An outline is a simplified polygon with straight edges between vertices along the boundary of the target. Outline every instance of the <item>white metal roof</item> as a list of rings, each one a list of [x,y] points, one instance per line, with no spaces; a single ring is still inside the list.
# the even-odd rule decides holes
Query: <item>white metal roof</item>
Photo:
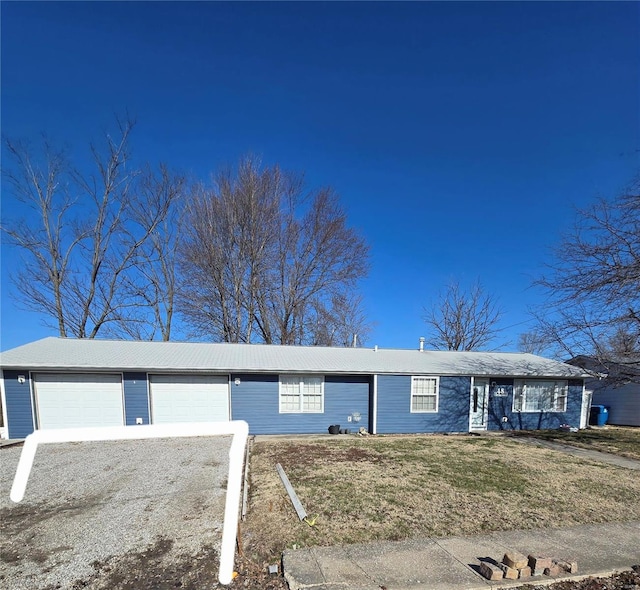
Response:
[[[490,376],[583,378],[585,371],[564,363],[524,353],[428,351],[389,349],[318,347],[208,343],[74,339],[49,337],[0,353],[0,368],[9,369],[113,370],[132,371],[267,373],[300,372],[354,374],[465,375]]]

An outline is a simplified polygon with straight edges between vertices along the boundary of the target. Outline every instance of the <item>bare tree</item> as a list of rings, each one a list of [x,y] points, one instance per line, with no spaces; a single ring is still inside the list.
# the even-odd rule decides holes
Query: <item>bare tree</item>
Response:
[[[251,342],[255,335],[258,306],[267,304],[266,297],[258,301],[258,293],[270,287],[268,275],[277,251],[280,200],[288,196],[293,188],[282,179],[278,169],[271,174],[261,174],[252,161],[248,160],[240,165],[236,178],[231,170],[222,171],[215,178],[213,187],[196,186],[187,207],[185,228],[180,256],[184,287],[181,294],[181,309],[196,336],[207,335],[224,342]],[[270,343],[269,323],[262,321]]]
[[[54,325],[61,337],[95,338],[99,333],[117,334],[128,331],[128,324],[144,304],[127,289],[142,259],[142,248],[164,220],[168,208],[166,195],[136,194],[139,174],[130,161],[129,144],[133,121],[118,121],[117,135],[106,134],[101,145],[91,145],[92,171],[75,169],[62,151],[56,151],[45,141],[43,158],[39,160],[26,144],[6,141],[9,164],[3,171],[14,198],[31,211],[28,218],[4,220],[1,228],[6,239],[20,250],[24,264],[15,276],[15,285],[22,305],[27,309],[43,314],[48,325]]]
[[[427,340],[428,344],[437,349],[474,351],[482,349],[492,342],[501,331],[498,326],[502,313],[497,301],[486,292],[478,280],[469,290],[464,290],[456,280],[449,284],[444,292],[440,294],[438,301],[430,310],[425,310],[426,314],[423,318],[431,330]]]
[[[367,321],[363,308],[362,296],[345,293],[341,293],[332,297],[328,308],[322,300],[313,303],[310,307],[310,318],[304,323],[308,325],[308,333],[313,337],[309,344],[324,346],[357,347],[363,346],[366,342],[371,330],[371,323]]]
[[[620,327],[613,333],[608,342],[608,348],[613,354],[618,356],[631,355],[636,355],[640,359],[640,328],[637,326],[629,325],[625,327]]]
[[[628,363],[637,367],[640,347],[640,176],[631,183],[628,190],[613,200],[600,199],[590,207],[577,212],[577,220],[572,230],[566,234],[554,252],[555,261],[548,266],[548,272],[536,282],[549,293],[543,309],[537,310],[538,330],[555,345],[556,355],[565,357],[592,356],[605,366],[614,356],[617,365]]]
[[[544,334],[535,330],[521,333],[518,338],[518,350],[522,352],[540,355],[546,352],[552,344]]]
[[[254,158],[245,158],[240,164],[237,173],[227,170],[216,175],[213,188],[200,187],[188,207],[181,261],[185,287],[182,294],[182,311],[197,335],[207,334],[214,339],[229,342],[257,342],[285,344],[311,344],[327,341],[317,336],[321,318],[326,322],[337,321],[336,304],[356,287],[357,281],[366,274],[368,265],[368,248],[361,237],[346,224],[346,216],[333,192],[325,188],[307,196],[300,177],[282,172],[279,167],[263,168]]]
[[[14,283],[19,293],[22,304],[28,309],[42,313],[53,320],[60,335],[65,337],[68,333],[67,318],[64,308],[64,282],[71,271],[72,256],[84,238],[83,234],[75,228],[71,235],[66,234],[66,219],[75,202],[70,194],[65,176],[68,171],[68,164],[65,153],[55,150],[45,139],[44,144],[44,166],[35,162],[26,144],[6,141],[8,156],[15,161],[15,170],[3,169],[3,173],[17,200],[28,208],[28,220],[38,220],[34,222],[23,219],[4,221],[1,227],[5,236],[24,254],[21,267],[14,276]]]
[[[165,164],[156,171],[147,166],[139,176],[134,197],[131,204],[131,221],[147,236],[138,249],[135,260],[135,271],[126,275],[125,292],[127,297],[137,304],[123,315],[118,327],[123,333],[136,339],[154,340],[158,335],[164,342],[170,340],[175,321],[178,284],[177,255],[182,227],[183,206],[186,195],[186,180],[184,176],[171,172]]]

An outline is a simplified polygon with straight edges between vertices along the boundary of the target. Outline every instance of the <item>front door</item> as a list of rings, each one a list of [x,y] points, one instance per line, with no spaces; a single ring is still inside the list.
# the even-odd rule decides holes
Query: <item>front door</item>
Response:
[[[489,380],[482,378],[474,378],[472,383],[471,394],[470,421],[470,430],[487,430],[488,405]]]

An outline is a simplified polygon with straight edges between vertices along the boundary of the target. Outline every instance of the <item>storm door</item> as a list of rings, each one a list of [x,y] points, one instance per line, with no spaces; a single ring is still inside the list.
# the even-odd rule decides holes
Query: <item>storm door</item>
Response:
[[[470,425],[470,430],[486,430],[487,426],[489,389],[489,380],[484,378],[474,378],[471,390]]]

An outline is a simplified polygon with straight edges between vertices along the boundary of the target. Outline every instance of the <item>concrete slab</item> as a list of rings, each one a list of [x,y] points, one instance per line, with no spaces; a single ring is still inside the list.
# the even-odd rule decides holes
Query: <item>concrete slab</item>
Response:
[[[332,548],[318,548],[316,554],[323,576],[327,583],[345,583],[351,586],[364,583],[366,585],[373,584],[371,573],[364,564],[365,560],[353,559],[348,547],[341,547],[337,552]]]
[[[474,572],[461,563],[451,559],[451,555],[433,539],[420,539],[391,543],[353,546],[346,549],[349,556],[365,571],[376,587],[385,586],[392,588],[424,588],[426,584],[434,590],[451,588],[453,583],[457,587],[477,584],[477,578]]]
[[[483,561],[496,564],[504,554],[510,547],[499,541],[488,537],[477,538],[461,537],[449,537],[451,538],[439,539],[435,542],[454,559],[471,570],[481,582],[486,582],[486,580],[480,573],[480,565]]]
[[[283,566],[284,576],[291,588],[300,588],[323,584],[326,582],[315,554],[316,548],[304,549],[288,550],[283,553]]]
[[[548,530],[548,539],[553,542],[564,546],[566,553],[560,557],[578,560],[578,571],[583,574],[599,572],[625,568],[635,564],[640,564],[640,523],[609,523],[601,525],[587,525],[583,527],[575,527],[567,529]]]
[[[514,549],[526,554],[537,553],[560,559],[572,559],[578,562],[578,576],[566,575],[555,579],[583,578],[585,574],[604,575],[616,570],[629,569],[632,565],[640,564],[640,522],[580,526],[562,529],[500,532],[479,536],[436,539],[429,538],[336,547],[328,547],[285,552],[283,559],[285,574],[291,590],[379,590],[384,587],[396,590],[486,590],[490,588],[502,589],[530,582],[538,584],[555,580],[545,576],[519,580],[488,581],[478,573],[480,560],[499,561],[507,549]]]

